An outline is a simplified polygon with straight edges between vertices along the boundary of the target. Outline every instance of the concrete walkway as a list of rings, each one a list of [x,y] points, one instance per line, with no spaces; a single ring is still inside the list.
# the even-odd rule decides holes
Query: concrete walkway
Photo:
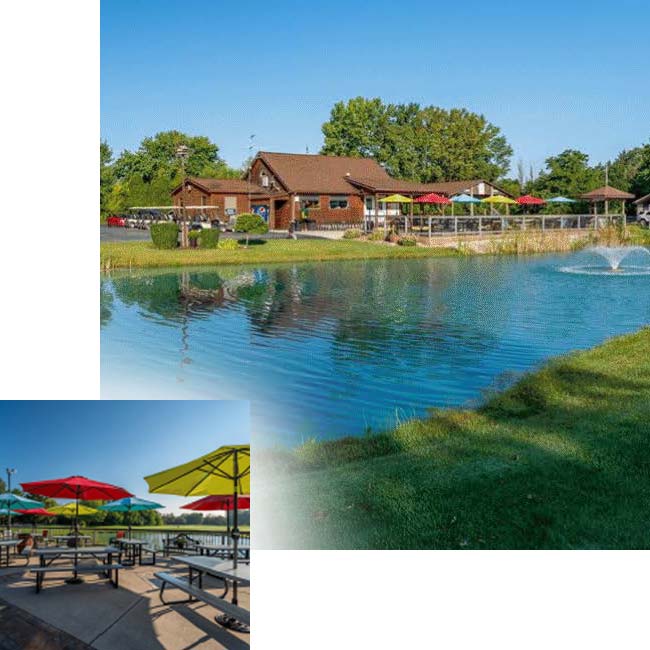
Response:
[[[167,560],[161,559],[156,567],[134,567],[120,571],[120,588],[114,589],[109,582],[87,573],[83,584],[69,585],[64,582],[64,576],[46,579],[43,590],[36,595],[34,577],[27,572],[27,567],[12,567],[0,570],[0,599],[10,606],[0,610],[0,649],[77,650],[92,648],[99,650],[179,650],[191,648],[249,650],[249,635],[232,632],[221,627],[213,620],[220,612],[202,603],[196,603],[167,606],[161,603],[158,596],[159,582],[153,575],[155,571],[175,571],[187,575],[181,565],[170,566]],[[221,582],[206,579],[203,586],[219,595],[222,591]],[[249,609],[249,589],[239,589],[240,605]],[[182,592],[169,590],[169,598],[183,598]],[[2,624],[3,616],[15,622],[8,628]]]

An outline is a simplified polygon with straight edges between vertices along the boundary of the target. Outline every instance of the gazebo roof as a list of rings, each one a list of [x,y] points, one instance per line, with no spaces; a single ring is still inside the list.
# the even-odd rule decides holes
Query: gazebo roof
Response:
[[[611,200],[619,200],[634,199],[635,195],[607,185],[581,195],[582,198],[593,202]]]

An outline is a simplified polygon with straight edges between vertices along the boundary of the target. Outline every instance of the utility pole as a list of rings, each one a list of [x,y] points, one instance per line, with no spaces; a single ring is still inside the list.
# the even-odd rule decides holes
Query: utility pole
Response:
[[[252,171],[252,166],[255,134],[251,134],[249,137],[249,144],[248,149],[249,153],[248,160],[249,164],[248,165],[248,211],[250,214],[252,210],[251,195]]]
[[[10,468],[6,468],[7,478],[7,492],[11,495],[11,476],[16,473],[16,469]],[[11,506],[9,506],[8,511],[8,525],[9,533],[11,536]]]
[[[183,185],[181,193],[181,200],[184,205],[185,176],[185,164],[190,152],[188,145],[179,145],[176,150],[176,156],[179,160],[181,164],[182,174],[182,183]],[[188,238],[188,231],[186,217],[186,211],[185,206],[181,204],[181,219],[182,223],[181,230],[181,247],[184,248],[188,247],[189,243]]]

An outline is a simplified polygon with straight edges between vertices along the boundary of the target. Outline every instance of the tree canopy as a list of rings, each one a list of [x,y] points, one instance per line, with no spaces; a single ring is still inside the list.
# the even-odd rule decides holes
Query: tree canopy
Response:
[[[418,103],[398,104],[384,104],[379,98],[369,99],[358,97],[345,102],[338,102],[333,106],[329,120],[321,126],[324,137],[323,154],[373,158],[385,166],[388,172],[395,177],[424,182],[477,178],[496,180],[508,171],[512,150],[499,128],[487,121],[485,117],[464,109],[445,109],[433,106],[421,107]]]
[[[219,155],[219,147],[206,136],[191,136],[178,131],[165,131],[143,139],[135,152],[124,150],[115,161],[112,161],[112,152],[106,141],[100,144],[101,178],[101,209],[102,215],[112,212],[121,212],[134,205],[169,205],[171,190],[181,182],[183,175],[183,164],[175,153],[180,145],[187,145],[189,154],[185,163],[185,175],[215,178],[240,178],[241,170],[230,168]]]

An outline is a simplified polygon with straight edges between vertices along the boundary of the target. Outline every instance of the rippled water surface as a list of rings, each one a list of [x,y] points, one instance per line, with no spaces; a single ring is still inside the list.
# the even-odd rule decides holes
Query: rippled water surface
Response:
[[[562,273],[561,269],[574,261],[572,255],[528,258],[490,257],[326,263],[273,266],[246,269],[229,267],[182,271],[121,272],[102,277],[102,395],[106,398],[251,398],[256,431],[267,442],[293,443],[312,436],[326,438],[384,428],[397,420],[425,413],[427,407],[467,404],[480,399],[486,389],[498,388],[550,356],[597,344],[612,335],[633,331],[650,321],[649,276],[597,276]]]

